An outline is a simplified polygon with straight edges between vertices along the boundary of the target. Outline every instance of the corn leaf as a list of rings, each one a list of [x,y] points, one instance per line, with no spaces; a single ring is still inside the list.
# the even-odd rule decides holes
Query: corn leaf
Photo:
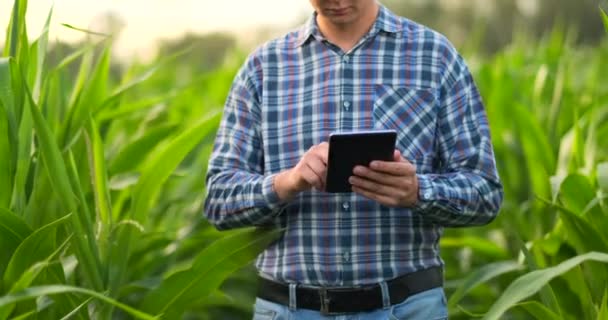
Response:
[[[25,238],[31,234],[31,230],[23,219],[6,209],[0,207],[0,241],[2,250],[0,250],[0,276],[4,275],[5,270],[9,262],[12,255]],[[0,279],[0,292],[4,292],[4,284],[1,276]]]
[[[500,262],[490,263],[472,272],[465,278],[463,282],[451,295],[448,301],[448,307],[451,308],[455,307],[462,298],[471,290],[477,286],[501,275],[512,272],[522,270],[523,266],[517,262],[511,261],[502,261]]]
[[[17,140],[18,145],[16,149],[17,156],[16,161],[16,170],[12,198],[12,208],[19,213],[25,210],[26,200],[28,193],[26,190],[26,182],[28,174],[31,169],[31,163],[32,161],[31,154],[33,130],[33,122],[31,113],[29,107],[24,107],[21,114]],[[30,104],[27,100],[23,103]]]
[[[14,252],[8,265],[4,277],[4,284],[8,287],[12,287],[15,282],[19,279],[22,273],[37,262],[43,261],[49,257],[55,248],[55,233],[58,226],[64,223],[70,218],[71,214],[68,214],[63,217],[52,222],[36,230],[23,241]]]
[[[216,241],[203,250],[196,258],[191,268],[174,274],[163,281],[159,287],[149,293],[143,300],[142,309],[152,313],[163,313],[169,318],[177,318],[195,301],[203,298],[216,291],[223,281],[233,272],[241,268],[252,261],[267,245],[279,236],[282,230],[275,230],[246,229],[237,231],[233,236],[224,237]]]
[[[558,301],[558,299],[553,288],[552,284],[548,284],[541,288],[539,293],[542,303],[549,308],[553,310],[556,310],[558,315],[562,315],[562,308]],[[533,247],[531,252],[526,245],[522,243],[520,246],[522,252],[525,258],[525,262],[526,262],[530,269],[535,271],[539,269],[539,264],[545,265],[544,258],[537,253],[541,250],[537,247]]]
[[[0,181],[0,208],[6,208],[10,207],[10,203],[12,191],[12,184],[13,176],[12,171],[13,163],[13,159],[11,147],[8,116],[5,107],[0,99],[0,156]]]
[[[514,119],[517,125],[517,129],[520,134],[520,140],[526,159],[526,164],[528,168],[528,175],[530,179],[534,193],[539,196],[550,197],[549,173],[555,172],[555,159],[553,155],[553,151],[548,139],[537,120],[532,113],[523,106],[516,103],[513,105]]]
[[[563,182],[560,189],[560,198],[565,207],[578,214],[585,219],[602,235],[601,230],[608,230],[608,220],[602,210],[596,197],[596,191],[588,177],[578,174],[571,174]],[[608,237],[604,237],[607,244],[608,244]]]
[[[76,240],[80,261],[86,266],[85,270],[88,274],[91,282],[96,290],[100,290],[103,288],[102,273],[102,268],[100,258],[99,249],[97,245],[96,236],[94,232],[92,217],[80,183],[80,178],[77,171],[75,161],[71,151],[68,158],[69,170],[69,178],[74,189],[76,196],[81,204],[80,209],[74,217],[72,225],[76,232]]]
[[[529,301],[518,304],[516,306],[525,310],[536,319],[541,320],[562,320],[563,318],[549,309],[544,305],[538,302],[534,301]]]
[[[123,310],[136,318],[141,319],[153,320],[158,318],[135,309],[106,296],[98,292],[78,287],[63,285],[49,285],[45,286],[41,286],[31,287],[27,289],[0,297],[0,307],[12,304],[18,302],[32,299],[47,295],[63,294],[68,293],[78,293],[93,297]]]
[[[582,214],[576,213],[569,209],[541,198],[539,198],[540,201],[559,210],[560,216],[565,227],[565,231],[567,236],[567,241],[576,249],[578,253],[583,253],[593,251],[608,252],[608,243],[603,239],[604,235],[600,232],[592,225],[580,216]]]
[[[25,289],[30,286],[33,282],[45,268],[51,266],[51,260],[56,258],[55,257],[66,247],[71,237],[70,235],[60,246],[56,248],[54,252],[50,255],[43,261],[38,262],[34,264],[22,273],[17,281],[13,284],[8,293],[14,293]],[[5,319],[12,311],[16,305],[13,304],[0,307],[0,319]]]
[[[8,136],[7,138],[11,145],[16,145],[16,140],[14,132],[16,132],[16,125],[17,121],[16,116],[15,101],[17,93],[13,88],[14,82],[18,79],[14,79],[13,74],[15,68],[17,67],[14,60],[9,58],[0,58],[0,105],[4,110],[4,115],[8,124],[7,132]]]
[[[599,187],[605,192],[608,192],[608,162],[604,162],[597,165],[597,178]]]
[[[608,319],[608,290],[605,290],[604,293],[602,300],[602,301],[599,312],[598,313],[597,320],[599,320]]]
[[[458,237],[443,237],[441,240],[441,248],[458,248],[467,247],[472,249],[475,253],[496,259],[503,259],[508,258],[509,253],[504,249],[499,246],[495,243],[491,241],[484,238],[471,236],[462,236]]]
[[[149,212],[155,202],[163,184],[180,163],[195,146],[199,144],[202,139],[216,131],[222,113],[216,112],[207,118],[185,131],[168,144],[163,150],[159,151],[158,155],[149,161],[143,171],[138,183],[134,188],[132,204],[130,217],[137,222],[144,225]],[[119,231],[118,240],[113,242],[114,246],[110,250],[110,288],[111,292],[116,292],[123,279],[128,259],[125,259],[125,254],[128,254],[131,244],[132,236],[130,228],[124,228]]]
[[[139,182],[136,186],[133,192],[133,203],[132,218],[140,222],[145,222],[147,215],[152,207],[160,191],[163,184],[179,164],[194,147],[200,143],[202,139],[214,133],[218,126],[221,115],[221,112],[214,112],[212,115],[187,130],[174,139],[164,150],[159,151],[158,155],[149,161],[143,171]]]
[[[177,128],[177,123],[170,123],[149,130],[141,137],[124,147],[111,162],[110,167],[110,173],[114,174],[126,172],[134,170],[145,163],[146,158],[155,147],[158,146],[159,142],[170,136]]]
[[[28,94],[30,110],[34,121],[34,125],[39,141],[41,152],[50,181],[53,188],[59,195],[65,208],[71,212],[77,212],[78,204],[70,180],[70,176],[62,157],[59,148],[49,127],[33,100],[29,91],[26,86],[27,95]],[[88,236],[85,237],[82,225],[86,223],[87,216],[84,212],[84,204],[80,214],[74,215],[72,226],[75,228],[77,249],[82,258],[81,262],[86,266],[85,270],[89,275],[90,280],[95,288],[99,289],[103,287],[99,267],[98,258],[95,259],[97,252],[91,242],[95,241],[92,235],[92,224],[88,223]]]
[[[573,301],[573,304],[581,309],[579,313],[584,315],[583,319],[591,319],[595,318],[595,313],[593,299],[592,295],[592,291],[587,284],[581,266],[575,267],[570,271],[562,275],[562,279],[566,281],[568,287],[575,295],[578,299],[578,301]]]
[[[596,252],[591,252],[586,254],[580,255],[565,261],[554,267],[533,271],[516,279],[504,292],[485,315],[482,319],[489,320],[500,319],[506,311],[513,307],[519,302],[531,296],[536,293],[553,279],[567,272],[571,269],[586,261],[595,261],[608,263],[608,254]]]
[[[25,31],[25,19],[27,7],[27,0],[15,0],[12,11],[11,19],[7,31],[7,35],[6,37],[8,45],[4,47],[4,56],[8,56],[16,58],[19,54],[20,47],[28,45],[27,35]],[[22,37],[25,33],[26,37]]]
[[[45,73],[45,64],[48,42],[49,28],[53,11],[52,6],[49,12],[43,29],[38,39],[34,44],[36,47],[37,53],[35,57],[36,59],[35,64],[30,61],[30,66],[35,66],[35,76],[33,84],[31,87],[33,87],[33,96],[36,102],[39,102],[39,98],[43,80],[43,76]]]
[[[132,103],[121,104],[117,109],[106,108],[101,111],[95,115],[95,119],[96,119],[100,122],[111,120],[117,120],[122,117],[128,116],[136,112],[141,111],[152,108],[177,96],[176,92],[173,91],[169,93],[142,99]]]
[[[74,194],[69,181],[66,167],[62,158],[60,150],[49,127],[28,91],[29,105],[33,120],[36,135],[39,141],[42,156],[44,160],[51,183],[55,191],[60,195],[61,199],[68,210],[73,212],[77,206]]]
[[[110,67],[111,45],[104,46],[101,55],[90,74],[86,74],[86,80],[82,78],[78,79],[84,83],[82,90],[77,96],[78,98],[70,111],[68,129],[65,136],[68,140],[63,141],[68,141],[72,140],[79,130],[85,125],[88,118],[94,111],[98,102],[106,96]]]
[[[102,139],[99,134],[97,127],[93,119],[89,118],[85,136],[89,155],[89,164],[91,175],[92,185],[95,198],[97,213],[99,216],[103,225],[111,225],[111,205],[108,184],[108,180]]]

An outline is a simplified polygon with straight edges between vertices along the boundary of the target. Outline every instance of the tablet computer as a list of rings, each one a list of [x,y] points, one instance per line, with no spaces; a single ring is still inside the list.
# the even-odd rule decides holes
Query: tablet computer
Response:
[[[343,132],[330,134],[329,141],[329,148],[328,163],[326,183],[326,192],[339,193],[352,192],[351,185],[348,180],[353,174],[353,170],[355,166],[360,165],[368,166],[372,160],[392,161],[395,148],[396,138],[396,130],[371,130],[369,131]]]

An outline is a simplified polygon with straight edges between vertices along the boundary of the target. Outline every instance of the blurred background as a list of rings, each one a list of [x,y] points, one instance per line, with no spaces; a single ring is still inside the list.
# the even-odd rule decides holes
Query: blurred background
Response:
[[[213,1],[209,0],[108,0],[104,1],[84,0],[30,0],[27,18],[29,34],[36,35],[41,29],[52,6],[54,10],[50,31],[52,47],[70,50],[76,48],[84,39],[82,33],[63,27],[62,23],[99,32],[118,34],[113,53],[123,63],[135,59],[150,61],[160,54],[177,49],[194,46],[191,56],[194,65],[216,65],[219,58],[224,56],[226,51],[238,47],[246,51],[261,43],[296,27],[309,17],[311,10],[308,0],[262,0],[258,1],[236,0]],[[385,0],[384,4],[398,14],[427,25],[443,33],[458,47],[468,44],[473,44],[484,53],[493,53],[511,42],[515,34],[519,31],[533,38],[541,37],[557,25],[569,30],[578,43],[593,44],[598,42],[603,35],[602,23],[598,11],[599,0],[415,0],[406,1]],[[5,0],[0,3],[0,25],[8,25],[12,1]],[[0,44],[4,39],[5,34],[0,34]]]
[[[0,319],[152,319],[146,315],[164,314],[166,319],[251,319],[256,277],[250,262],[276,234],[245,230],[219,232],[202,217],[206,167],[225,98],[236,72],[252,48],[303,23],[312,14],[308,0],[55,0],[11,0],[0,0],[0,25],[8,31],[0,33],[0,281]],[[608,9],[608,0],[382,0],[390,10],[442,32],[453,42],[468,62],[486,105],[498,167],[505,189],[505,200],[497,220],[484,227],[446,230],[440,244],[446,266],[446,289],[451,319],[539,319],[608,320],[608,103],[608,16],[603,23],[599,8]],[[53,10],[48,33],[44,32],[51,6]],[[14,2],[21,6],[12,12]]]

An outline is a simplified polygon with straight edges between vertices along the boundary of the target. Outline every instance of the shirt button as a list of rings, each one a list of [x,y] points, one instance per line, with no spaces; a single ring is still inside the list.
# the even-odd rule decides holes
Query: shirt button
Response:
[[[343,105],[346,110],[348,110],[351,105],[352,104],[348,101],[344,101]]]
[[[425,192],[427,193],[423,193],[425,194],[423,195],[425,199],[429,200],[430,199],[432,195],[431,192]]]
[[[351,205],[347,202],[344,202],[342,205],[342,206],[345,211],[349,210],[350,206]]]
[[[351,60],[350,59],[348,55],[344,55],[346,56],[343,56],[343,61],[347,63]]]
[[[343,255],[343,260],[346,262],[350,261],[350,254],[349,252],[345,252]]]

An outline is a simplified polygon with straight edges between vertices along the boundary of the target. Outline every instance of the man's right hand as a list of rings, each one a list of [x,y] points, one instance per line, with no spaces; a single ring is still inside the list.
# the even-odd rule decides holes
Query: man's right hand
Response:
[[[297,165],[293,168],[282,172],[275,176],[273,184],[276,193],[282,201],[286,201],[292,198],[301,192],[314,188],[320,191],[325,190],[329,145],[326,141],[317,145],[312,146],[302,157]]]

